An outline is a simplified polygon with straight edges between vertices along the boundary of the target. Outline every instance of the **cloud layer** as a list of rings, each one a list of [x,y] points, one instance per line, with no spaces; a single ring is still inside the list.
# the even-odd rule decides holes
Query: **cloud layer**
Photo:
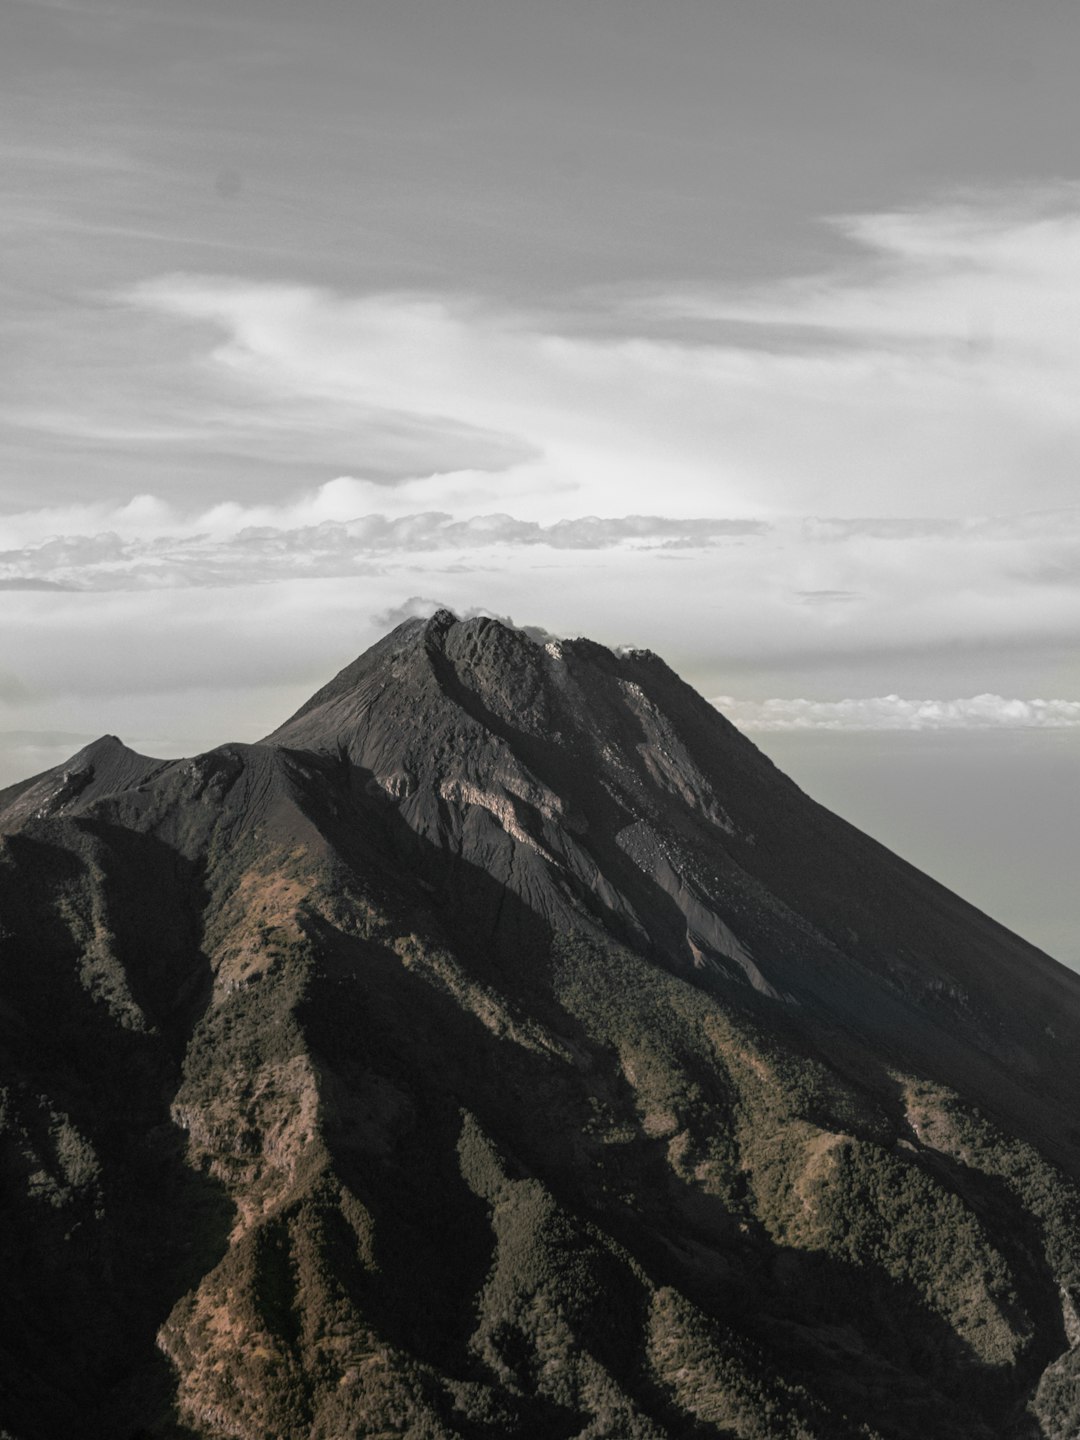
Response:
[[[758,703],[725,696],[716,697],[711,702],[739,727],[750,732],[770,732],[820,730],[841,731],[935,731],[1019,729],[1080,729],[1080,701],[1007,698],[992,693],[950,700],[906,699],[897,695],[824,701],[773,698]]]
[[[0,552],[0,589],[123,589],[264,583],[293,578],[328,578],[370,573],[379,559],[451,551],[463,554],[495,548],[502,552],[543,547],[558,551],[593,552],[617,548],[704,549],[735,537],[762,535],[769,528],[761,522],[702,517],[687,520],[642,515],[564,519],[546,526],[500,513],[457,519],[445,512],[421,512],[391,517],[378,513],[305,525],[238,524],[239,506],[206,517],[209,528],[186,531],[180,527],[158,534],[123,534],[111,530],[88,534],[64,533]]]
[[[1080,304],[1073,275],[1080,236],[1080,187],[836,219],[830,226],[847,247],[845,261],[822,273],[724,290],[585,296],[561,313],[525,312],[474,297],[389,293],[346,296],[309,286],[243,282],[200,275],[163,276],[127,290],[124,305],[168,334],[187,326],[205,337],[199,360],[178,386],[174,420],[184,421],[185,392],[224,441],[265,454],[282,436],[351,435],[371,475],[418,476],[421,452],[456,457],[432,469],[472,471],[473,509],[503,509],[548,523],[566,515],[657,511],[675,515],[959,515],[1016,508],[1054,508],[1070,502],[1080,453],[1080,423],[1073,400],[1080,377]]]
[[[683,517],[660,514],[564,517],[546,523],[506,513],[456,514],[448,509],[413,510],[399,491],[397,513],[364,509],[386,491],[368,481],[340,478],[280,505],[223,503],[193,515],[146,495],[121,505],[87,505],[0,516],[0,582],[14,626],[18,597],[40,625],[52,613],[69,626],[82,597],[135,594],[291,587],[292,604],[324,613],[330,586],[357,586],[369,614],[383,613],[409,595],[441,593],[457,608],[483,607],[615,643],[640,644],[696,662],[711,654],[716,665],[779,656],[813,665],[826,657],[880,657],[885,690],[910,682],[886,672],[890,655],[961,648],[968,653],[1070,646],[1080,627],[1080,508],[967,517]],[[1069,694],[1080,690],[1080,674],[1055,672],[1044,691]],[[461,477],[431,477],[426,487],[445,499]],[[9,668],[22,664],[13,633]],[[996,691],[1007,677],[986,675]]]

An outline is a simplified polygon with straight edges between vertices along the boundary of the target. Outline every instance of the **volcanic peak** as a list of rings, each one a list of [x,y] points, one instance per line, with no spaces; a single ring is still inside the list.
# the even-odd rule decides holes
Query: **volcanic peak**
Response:
[[[0,1314],[0,1428],[22,1440],[148,1434],[167,1440],[395,1434],[414,1440],[659,1440],[729,1433],[750,1440],[1064,1440],[1080,1432],[1080,1133],[1080,980],[811,801],[656,657],[575,640],[541,643],[496,621],[440,614],[403,625],[347,667],[260,745],[226,745],[185,761],[151,761],[105,736],[56,769],[0,794],[0,1259],[8,1303]]]

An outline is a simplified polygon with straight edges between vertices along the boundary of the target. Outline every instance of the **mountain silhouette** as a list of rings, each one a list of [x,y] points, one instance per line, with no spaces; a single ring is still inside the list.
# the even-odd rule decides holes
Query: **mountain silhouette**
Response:
[[[0,792],[0,1251],[6,1303],[0,1316],[0,1434],[15,1440],[70,1436],[336,1440],[354,1436],[442,1440],[652,1440],[731,1437],[831,1440],[1076,1437],[1080,1418],[1080,979],[810,799],[655,655],[576,640],[542,642],[494,620],[441,613],[400,626],[346,668],[265,740],[170,762],[141,756],[107,735],[57,768]]]

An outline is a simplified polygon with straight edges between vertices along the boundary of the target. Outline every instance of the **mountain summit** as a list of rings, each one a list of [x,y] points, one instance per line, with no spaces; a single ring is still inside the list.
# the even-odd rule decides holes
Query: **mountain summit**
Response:
[[[259,745],[226,745],[189,761],[154,761],[105,736],[56,769],[0,793],[0,1149],[5,1181],[0,1251],[8,1300],[0,1324],[0,1429],[14,1440],[67,1436],[337,1440],[351,1435],[440,1440],[636,1440],[714,1436],[802,1440],[1075,1437],[1080,1421],[1080,979],[813,802],[655,655],[576,640],[541,643],[497,621],[442,613],[403,624],[345,669]]]

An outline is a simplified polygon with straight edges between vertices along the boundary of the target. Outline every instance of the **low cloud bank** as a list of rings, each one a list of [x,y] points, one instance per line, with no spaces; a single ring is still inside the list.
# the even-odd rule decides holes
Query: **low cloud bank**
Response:
[[[774,698],[759,702],[717,696],[711,702],[736,725],[748,731],[859,730],[916,731],[1021,728],[1054,729],[1080,727],[1080,701],[1057,699],[1018,699],[987,693],[972,697],[947,700],[929,699],[907,699],[897,695],[824,701]]]
[[[0,589],[124,589],[257,583],[296,578],[326,578],[371,573],[379,561],[431,552],[545,547],[559,551],[599,551],[619,548],[684,550],[708,548],[732,538],[761,535],[770,527],[756,521],[721,518],[676,519],[652,515],[563,519],[546,526],[506,514],[480,515],[458,520],[446,513],[431,511],[392,517],[376,513],[291,528],[254,524],[224,535],[210,532],[125,535],[112,531],[90,534],[65,534],[0,552]]]

